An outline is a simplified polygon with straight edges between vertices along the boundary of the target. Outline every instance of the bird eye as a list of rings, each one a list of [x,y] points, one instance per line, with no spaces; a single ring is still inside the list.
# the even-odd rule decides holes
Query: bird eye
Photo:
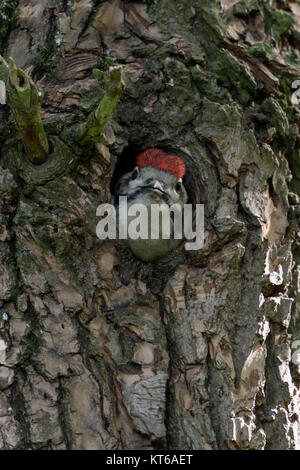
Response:
[[[179,192],[181,190],[181,186],[183,184],[179,181],[178,181],[175,186],[175,191]]]
[[[131,176],[131,180],[135,180],[138,176],[139,173],[137,168],[135,168]]]

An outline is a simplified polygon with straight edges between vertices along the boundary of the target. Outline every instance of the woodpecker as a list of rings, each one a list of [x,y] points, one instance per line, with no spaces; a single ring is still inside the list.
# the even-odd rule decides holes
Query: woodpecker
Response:
[[[174,217],[171,211],[170,225],[170,237],[166,239],[163,235],[162,226],[162,218],[154,219],[151,215],[151,205],[159,205],[161,214],[166,211],[170,212],[170,207],[175,205],[182,210],[188,199],[187,193],[184,187],[182,180],[186,170],[183,159],[175,155],[169,155],[157,148],[151,148],[137,155],[135,168],[121,177],[116,185],[113,196],[113,203],[116,209],[117,219],[119,222],[119,227],[125,224],[127,229],[132,219],[128,215],[130,208],[133,204],[140,204],[146,207],[148,212],[148,235],[147,239],[140,238],[136,239],[128,236],[128,244],[135,256],[145,262],[152,261],[167,254],[181,243],[182,237],[174,239]],[[121,207],[119,196],[127,196],[127,214],[123,213],[124,211]],[[151,235],[153,228],[157,231],[158,235],[157,239],[153,239]],[[153,224],[159,224],[155,227],[152,227]]]

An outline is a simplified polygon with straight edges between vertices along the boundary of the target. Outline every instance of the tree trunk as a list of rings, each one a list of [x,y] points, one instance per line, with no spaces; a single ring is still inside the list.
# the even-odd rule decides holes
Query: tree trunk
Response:
[[[300,448],[299,394],[300,350],[300,268],[299,225],[300,207],[299,108],[293,82],[300,78],[300,3],[280,0],[150,0],[146,1],[98,0],[9,0],[0,7],[0,51],[6,61],[10,55],[44,94],[40,112],[46,137],[38,150],[44,159],[49,147],[49,161],[38,166],[28,160],[33,147],[27,146],[11,102],[0,106],[0,424],[0,449],[293,449]],[[138,262],[127,248],[111,240],[100,241],[96,235],[96,206],[111,199],[111,186],[123,172],[133,167],[136,154],[149,147],[158,147],[183,157],[187,167],[185,183],[191,202],[205,204],[205,244],[200,251],[185,251],[184,244],[165,258],[153,263]],[[125,88],[119,104],[103,136],[93,133],[93,139],[79,141],[75,134],[90,118],[104,95],[101,78],[112,65],[122,65]]]

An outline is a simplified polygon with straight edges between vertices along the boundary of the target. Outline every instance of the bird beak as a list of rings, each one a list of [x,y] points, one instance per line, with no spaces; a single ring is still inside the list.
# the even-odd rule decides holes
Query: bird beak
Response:
[[[163,184],[158,180],[153,180],[149,181],[147,185],[141,187],[147,189],[156,190],[162,193],[167,193],[165,192]]]
[[[163,185],[157,180],[156,179],[153,183],[153,188],[163,192],[165,192],[164,189]]]

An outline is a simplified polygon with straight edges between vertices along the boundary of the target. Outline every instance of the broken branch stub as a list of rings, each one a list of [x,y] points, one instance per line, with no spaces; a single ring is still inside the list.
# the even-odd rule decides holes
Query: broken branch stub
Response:
[[[48,161],[49,148],[48,141],[41,118],[40,111],[40,104],[43,94],[24,71],[17,67],[12,58],[9,58],[7,63],[0,55],[0,79],[5,83],[7,92],[8,104],[12,110],[17,124],[20,131],[23,143],[27,153],[29,162],[23,161],[24,165],[30,169],[28,177],[34,170],[34,165],[42,165],[45,170],[47,169],[52,171],[48,164],[45,168],[43,164]],[[122,68],[119,66],[110,68],[103,82],[105,92],[98,105],[95,111],[90,114],[85,122],[76,127],[75,133],[77,142],[82,146],[103,140],[103,132],[107,124],[111,118],[118,104],[124,88],[124,84],[122,78]]]
[[[103,138],[103,132],[107,124],[112,117],[121,97],[124,87],[124,83],[122,77],[122,66],[116,66],[114,67],[110,67],[106,77],[103,82],[105,93],[98,104],[97,109],[90,114],[86,122],[83,123],[78,126],[77,135],[77,139],[80,145],[84,145],[101,141]]]
[[[16,122],[21,134],[23,143],[30,161],[36,165],[40,165],[46,161],[49,150],[48,141],[42,122],[40,112],[40,104],[43,94],[24,71],[17,67],[12,58],[9,58],[7,63],[0,55],[0,78],[5,82],[7,89],[7,95],[8,103],[14,115]]]

